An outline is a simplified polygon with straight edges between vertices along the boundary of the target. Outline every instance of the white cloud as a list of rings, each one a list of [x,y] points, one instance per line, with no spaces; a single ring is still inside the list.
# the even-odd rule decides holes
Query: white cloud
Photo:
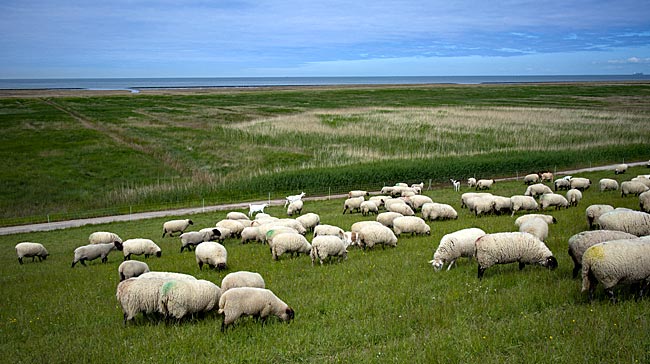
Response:
[[[609,60],[608,63],[611,64],[650,64],[650,58],[630,57],[631,58],[623,59],[619,59]]]

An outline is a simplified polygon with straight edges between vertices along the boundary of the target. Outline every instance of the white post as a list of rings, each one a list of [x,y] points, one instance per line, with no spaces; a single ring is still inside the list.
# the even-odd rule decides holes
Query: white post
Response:
[[[50,223],[50,219],[49,214],[47,214],[47,218],[48,224]]]
[[[202,202],[202,212],[205,212],[205,200],[203,197]]]

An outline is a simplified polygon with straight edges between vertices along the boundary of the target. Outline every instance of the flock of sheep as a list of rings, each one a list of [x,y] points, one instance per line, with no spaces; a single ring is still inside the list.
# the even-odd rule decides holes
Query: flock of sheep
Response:
[[[254,241],[268,245],[272,259],[276,260],[285,254],[310,255],[312,265],[336,258],[340,261],[347,258],[347,249],[352,246],[370,250],[376,245],[395,247],[403,234],[430,235],[429,220],[458,219],[458,212],[450,205],[436,202],[421,193],[424,184],[399,184],[382,188],[379,196],[360,190],[351,190],[343,204],[343,214],[356,212],[365,215],[376,214],[376,221],[362,221],[352,224],[350,231],[331,225],[321,223],[319,215],[313,212],[302,214],[304,193],[287,197],[285,205],[288,218],[277,218],[263,212],[267,204],[250,205],[249,213],[231,212],[213,227],[184,232],[194,223],[188,219],[167,221],[163,225],[163,238],[178,233],[181,253],[193,250],[200,270],[204,265],[221,270],[227,267],[227,251],[222,242],[228,238],[238,238],[242,244]],[[119,267],[120,282],[115,295],[122,308],[125,323],[140,313],[178,319],[186,316],[218,309],[223,318],[222,330],[244,314],[262,318],[274,315],[287,322],[294,317],[294,310],[265,287],[264,280],[258,273],[242,271],[228,274],[220,285],[185,274],[170,272],[151,272],[146,263],[129,259],[134,255],[162,257],[162,250],[152,240],[141,238],[123,240],[112,232],[94,232],[89,237],[89,244],[76,248],[71,266],[100,258],[106,263],[110,251],[121,250],[125,260]],[[579,204],[583,193],[592,184],[588,179],[569,176],[554,180],[551,173],[526,175],[523,180],[528,186],[523,194],[509,197],[499,196],[486,192],[462,193],[460,203],[477,217],[487,214],[514,214],[523,211],[527,212],[514,221],[520,231],[489,233],[477,228],[466,228],[443,236],[430,262],[437,271],[448,265],[448,271],[460,257],[475,258],[478,263],[478,277],[482,278],[486,269],[497,264],[518,263],[521,270],[528,264],[538,264],[551,269],[557,268],[557,260],[544,242],[548,236],[548,225],[556,222],[552,216],[536,213],[547,208],[568,208]],[[641,297],[650,282],[650,175],[642,175],[620,184],[622,196],[633,194],[639,196],[641,212],[599,204],[586,207],[588,226],[601,229],[578,233],[569,239],[569,254],[574,262],[573,277],[582,271],[583,291],[588,291],[591,300],[597,283],[601,282],[610,298],[615,301],[613,287],[620,283],[638,283]],[[19,264],[27,257],[46,259],[49,252],[39,243],[24,242],[16,245]],[[468,179],[467,185],[476,190],[489,190],[496,181]],[[615,180],[603,179],[599,183],[601,191],[619,188]],[[627,165],[616,167],[616,174],[625,173]],[[305,236],[308,231],[314,232],[310,243]],[[458,181],[452,180],[454,188],[458,190]],[[565,196],[556,192],[567,189]],[[550,182],[554,190],[543,183]]]

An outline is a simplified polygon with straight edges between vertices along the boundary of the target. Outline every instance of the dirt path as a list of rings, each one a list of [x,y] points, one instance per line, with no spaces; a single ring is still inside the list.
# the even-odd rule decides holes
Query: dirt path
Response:
[[[134,214],[110,216],[45,223],[6,227],[0,228],[0,235],[5,235],[43,231],[48,231],[90,225],[147,219],[170,216],[182,216],[200,213],[230,210],[248,209],[248,202],[246,203],[236,203],[202,207],[138,213]],[[609,170],[613,170],[616,165],[604,165],[595,167],[562,171],[557,172],[558,175],[570,175],[579,173]],[[344,198],[346,194],[311,197],[305,197],[304,200],[311,201]],[[249,202],[255,204],[268,203],[272,206],[284,205],[284,199],[277,199],[277,200]],[[634,163],[626,163],[630,166],[635,166],[646,165],[647,162],[638,162]],[[496,179],[499,181],[514,180],[518,177],[510,177],[508,178]]]

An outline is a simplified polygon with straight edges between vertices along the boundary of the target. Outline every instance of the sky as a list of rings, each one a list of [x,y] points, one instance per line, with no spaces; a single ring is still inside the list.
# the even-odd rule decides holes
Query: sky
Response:
[[[363,0],[359,1],[253,0],[119,0],[99,1],[77,0],[0,0],[0,78],[187,77],[392,76],[531,75],[620,74],[650,73],[650,0],[549,0],[497,0],[493,1],[445,0]]]

